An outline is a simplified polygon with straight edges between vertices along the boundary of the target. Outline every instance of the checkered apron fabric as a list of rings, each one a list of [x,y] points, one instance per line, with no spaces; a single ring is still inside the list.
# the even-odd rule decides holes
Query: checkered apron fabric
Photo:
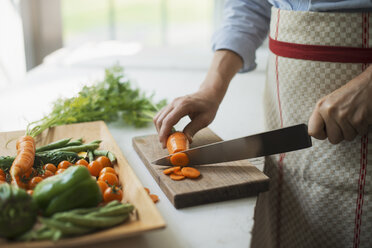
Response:
[[[328,140],[313,140],[313,148],[266,157],[264,171],[270,178],[270,190],[259,195],[255,211],[255,222],[252,234],[251,247],[281,247],[285,248],[330,247],[372,247],[372,147],[371,143],[372,129],[366,136],[358,136],[351,142],[344,141],[336,145],[330,144]],[[342,63],[314,61],[281,57],[271,53],[269,57],[264,101],[267,130],[275,129],[301,123],[307,123],[316,103],[319,99],[337,89],[361,73],[369,65],[360,63]],[[369,13],[335,13],[287,11],[273,8],[270,27],[270,37],[279,41],[301,44],[369,48],[372,44],[371,17]]]

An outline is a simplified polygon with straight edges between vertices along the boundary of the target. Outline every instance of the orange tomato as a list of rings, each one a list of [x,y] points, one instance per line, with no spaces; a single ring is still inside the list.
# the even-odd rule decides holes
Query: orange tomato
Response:
[[[6,178],[6,175],[3,169],[0,169],[0,176],[4,176],[2,177]]]
[[[58,169],[66,169],[72,165],[71,162],[70,162],[66,160],[62,161],[58,164]]]
[[[24,173],[26,179],[30,179],[35,176],[37,175],[37,174],[36,170],[32,167],[27,171],[26,171],[25,175]]]
[[[45,173],[40,176],[44,179],[48,177],[54,176],[54,173],[53,172],[49,170],[45,170],[44,172]]]
[[[30,195],[34,194],[33,193],[33,190],[27,190],[26,192]]]
[[[84,159],[81,159],[79,160],[74,164],[78,165],[82,165],[86,167],[90,164]]]
[[[112,167],[111,161],[110,161],[108,157],[104,156],[100,156],[95,160],[98,162],[102,164],[104,168],[105,167]]]
[[[115,186],[119,184],[119,182],[118,178],[115,174],[107,172],[108,173],[103,173],[103,174],[99,176],[98,180],[104,181],[105,182],[109,185],[111,185],[109,186],[115,185]]]
[[[38,183],[42,181],[43,179],[42,177],[36,176],[37,177],[33,177],[28,183],[28,188],[30,189],[34,189]]]
[[[65,171],[65,169],[58,169],[55,174],[56,175],[61,173]]]
[[[0,175],[0,181],[5,181],[6,183],[6,177],[2,175]]]
[[[91,175],[96,177],[99,176],[100,171],[104,168],[103,167],[102,164],[96,161],[93,161],[89,163],[88,168],[90,172]]]
[[[121,189],[115,186],[111,187],[109,187],[104,191],[103,198],[105,203],[112,202],[110,201],[116,200],[121,201],[123,197],[123,193]]]
[[[99,176],[100,175],[101,175],[105,173],[111,173],[117,175],[117,174],[114,168],[110,167],[104,167],[100,172]]]
[[[53,172],[53,174],[57,171],[57,167],[53,164],[52,163],[48,163],[44,165],[43,168],[44,170],[48,170],[52,172]]]
[[[98,179],[97,183],[100,188],[102,195],[104,194],[105,190],[109,187],[106,182],[99,180]]]

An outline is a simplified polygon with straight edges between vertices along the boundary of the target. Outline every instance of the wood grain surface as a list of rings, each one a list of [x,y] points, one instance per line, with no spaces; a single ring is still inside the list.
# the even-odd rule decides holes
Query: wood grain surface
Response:
[[[198,166],[201,176],[197,179],[185,179],[181,181],[174,181],[168,176],[163,174],[163,170],[168,167],[152,164],[151,162],[159,158],[168,155],[167,150],[162,148],[157,135],[147,135],[149,136],[133,137],[133,146],[151,174],[170,201],[176,208],[181,208],[221,201],[228,200],[257,195],[259,193],[268,190],[269,184],[269,178],[253,165],[250,161],[246,160]],[[220,141],[222,139],[208,128],[205,128],[196,134],[190,147],[194,147]],[[262,163],[264,159],[254,159],[255,163]]]
[[[114,167],[118,173],[120,181],[123,187],[124,198],[122,202],[130,202],[135,206],[136,210],[129,221],[113,228],[74,238],[63,239],[56,242],[47,241],[39,242],[9,242],[0,238],[0,247],[70,247],[75,246],[80,247],[84,245],[89,248],[89,244],[97,244],[101,242],[120,240],[126,237],[140,234],[148,231],[165,227],[165,223],[159,212],[125,158],[108,129],[106,125],[102,120],[96,122],[89,122],[55,127],[50,129],[37,138],[37,147],[64,138],[83,138],[84,142],[89,142],[98,139],[103,140],[99,149],[112,151],[117,157],[117,163]],[[0,155],[14,155],[16,151],[15,144],[18,137],[24,135],[24,131],[18,131],[14,132],[4,132],[0,133]],[[125,239],[121,244],[125,247]]]

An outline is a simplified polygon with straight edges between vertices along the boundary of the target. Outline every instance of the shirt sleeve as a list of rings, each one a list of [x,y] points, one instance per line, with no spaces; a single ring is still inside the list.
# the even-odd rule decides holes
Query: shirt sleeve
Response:
[[[262,43],[266,37],[270,26],[271,5],[266,0],[227,0],[224,7],[224,19],[222,25],[214,34],[212,38],[212,47],[213,51],[224,49],[230,50],[240,55],[244,63],[239,72],[246,72],[256,69],[255,56],[256,50]]]

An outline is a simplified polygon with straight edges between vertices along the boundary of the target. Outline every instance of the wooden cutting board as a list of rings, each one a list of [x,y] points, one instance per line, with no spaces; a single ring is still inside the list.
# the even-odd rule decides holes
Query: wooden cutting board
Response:
[[[168,176],[163,174],[163,170],[168,167],[151,164],[151,162],[159,158],[168,154],[166,149],[162,148],[158,140],[158,135],[153,135],[135,137],[132,139],[134,148],[145,165],[168,198],[177,209],[187,207],[215,202],[241,198],[250,196],[254,196],[261,192],[268,190],[269,184],[269,178],[250,162],[259,163],[263,163],[263,159],[245,160],[224,163],[203,165],[198,167],[202,175],[197,179],[185,179],[181,181],[174,181]],[[190,147],[194,147],[220,141],[223,140],[208,128],[205,128],[196,134]]]

